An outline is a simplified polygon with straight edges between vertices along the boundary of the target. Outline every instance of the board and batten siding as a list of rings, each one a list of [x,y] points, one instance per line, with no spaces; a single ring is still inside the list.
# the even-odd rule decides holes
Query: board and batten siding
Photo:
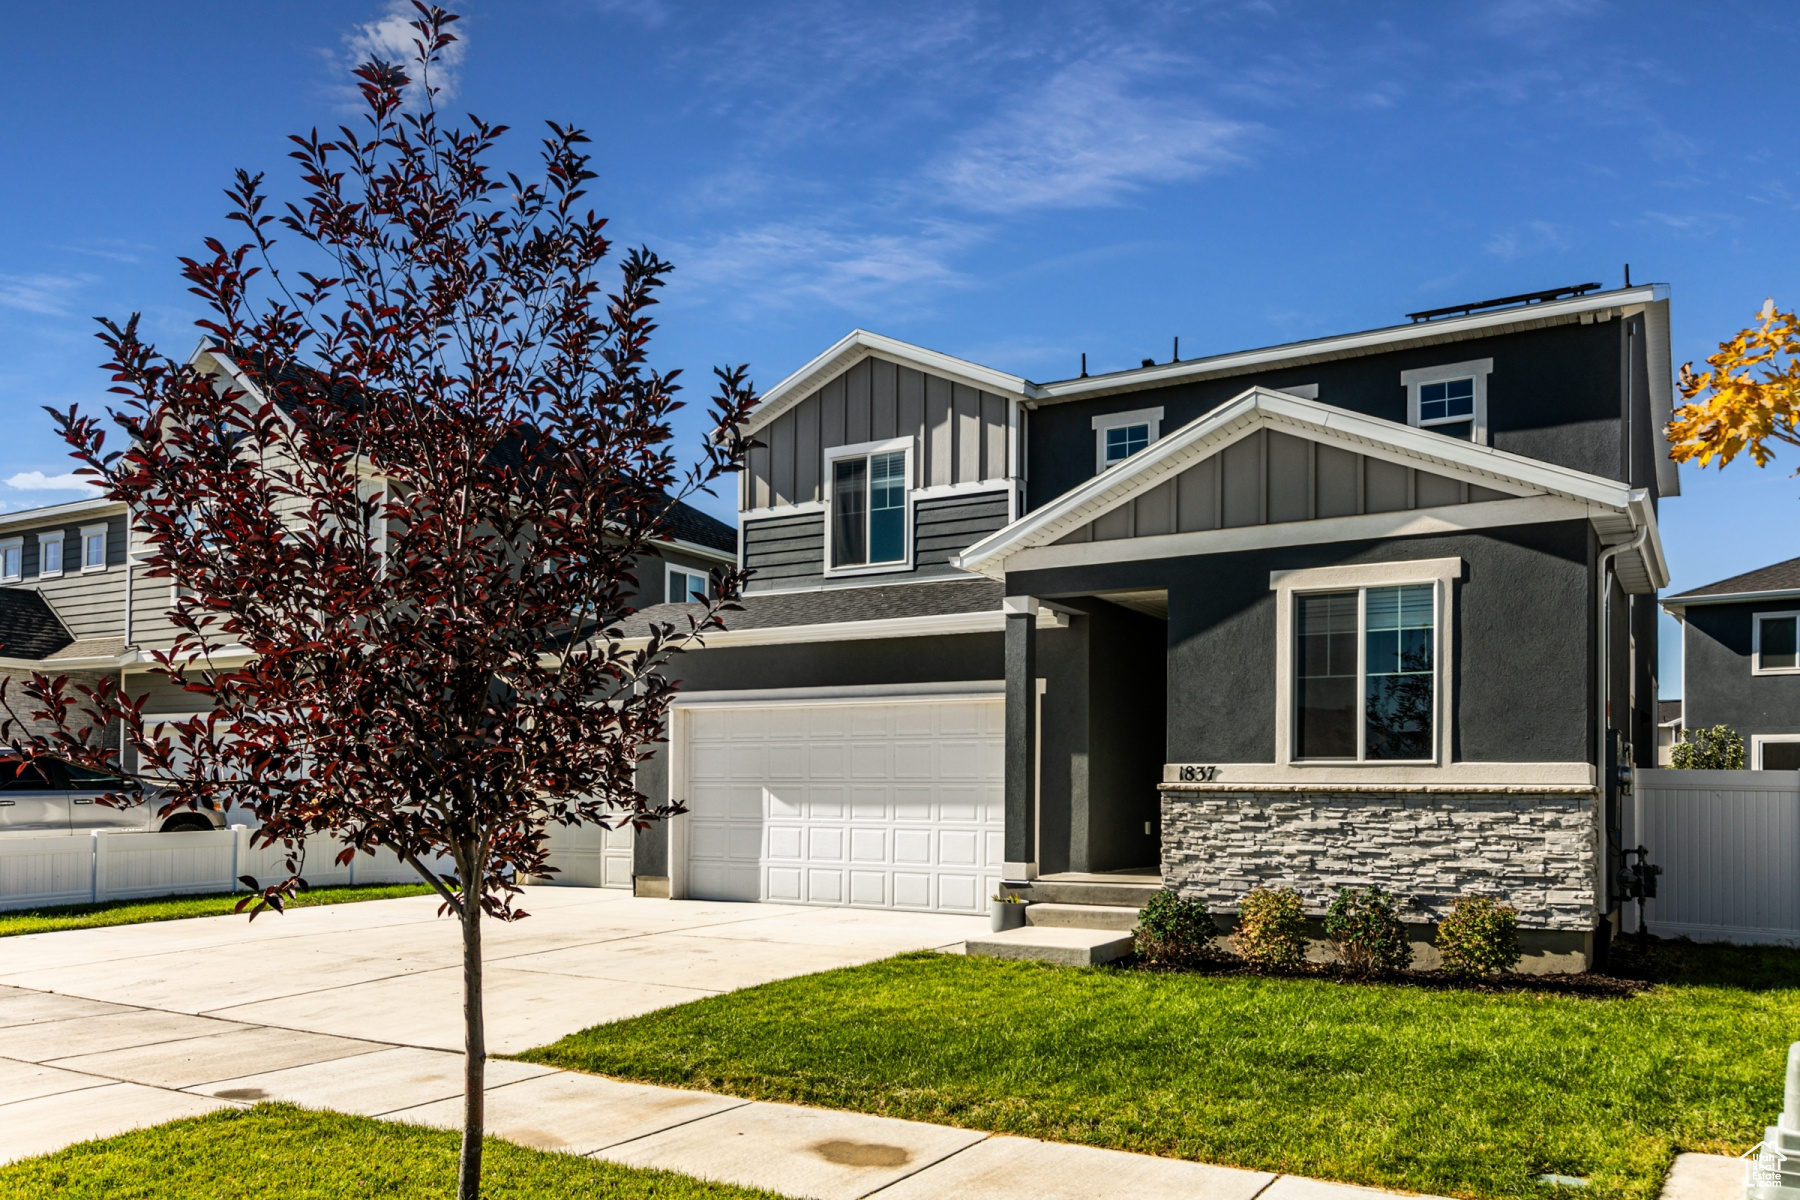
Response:
[[[763,509],[823,501],[823,454],[836,447],[910,436],[915,439],[912,487],[921,488],[1002,480],[1009,477],[1008,445],[1010,417],[1008,398],[874,357],[863,359],[757,431],[746,469],[742,508]]]
[[[1259,430],[1058,540],[1059,544],[1095,541],[1426,508],[1511,498],[1508,494],[1271,430]]]
[[[949,566],[950,558],[1008,523],[1008,493],[996,490],[956,496],[920,499],[913,502],[914,563],[911,572],[884,572],[874,576],[849,575],[835,581],[851,587],[898,582],[909,579],[964,576],[964,572]],[[754,572],[746,589],[753,592],[819,585],[825,581],[825,521],[823,513],[813,512],[743,522],[744,566]]]
[[[82,526],[101,523],[97,520],[75,520],[6,531],[5,538],[22,536],[22,580],[16,585],[36,589],[46,598],[75,639],[119,638],[124,635],[126,539],[126,517],[122,514],[107,516],[107,554],[105,571],[83,572]],[[59,529],[64,533],[63,572],[59,577],[39,578],[39,535]]]

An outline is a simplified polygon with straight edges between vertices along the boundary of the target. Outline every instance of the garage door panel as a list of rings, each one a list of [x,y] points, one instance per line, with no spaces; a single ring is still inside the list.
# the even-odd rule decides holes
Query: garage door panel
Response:
[[[1004,706],[996,700],[863,702],[690,710],[685,758],[689,768],[689,890],[694,896],[979,913],[997,882],[1003,845]]]

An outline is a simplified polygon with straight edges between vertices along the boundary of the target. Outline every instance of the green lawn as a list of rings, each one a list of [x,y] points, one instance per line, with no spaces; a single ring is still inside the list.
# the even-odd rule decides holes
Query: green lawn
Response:
[[[1800,1037],[1800,951],[1668,947],[1668,982],[1627,999],[1346,984],[1319,979],[1184,975],[1109,968],[1081,970],[925,953],[774,983],[587,1030],[522,1058],[620,1077],[1443,1195],[1493,1199],[1568,1195],[1533,1179],[1542,1172],[1589,1178],[1585,1197],[1653,1200],[1674,1152],[1741,1153],[1780,1110],[1786,1045]]]
[[[233,1110],[74,1146],[52,1155],[0,1168],[0,1195],[19,1200],[359,1200],[374,1196],[393,1200],[441,1200],[454,1194],[459,1136],[454,1133],[278,1105],[261,1105],[249,1110]],[[628,1168],[580,1157],[536,1151],[489,1138],[484,1155],[483,1194],[486,1200],[560,1200],[603,1196],[625,1200],[773,1200],[770,1193],[705,1182],[669,1173]]]
[[[0,937],[230,914],[246,893],[240,892],[116,901],[0,912]],[[430,892],[430,887],[422,882],[417,884],[316,888],[287,903],[289,907],[337,904],[419,895]],[[277,914],[265,913],[262,919],[279,919]]]

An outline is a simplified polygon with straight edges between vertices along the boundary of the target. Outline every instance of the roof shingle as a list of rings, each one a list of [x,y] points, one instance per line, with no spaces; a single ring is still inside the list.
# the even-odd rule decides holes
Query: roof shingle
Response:
[[[1760,592],[1800,591],[1800,558],[1793,558],[1668,597],[1669,601],[1696,599],[1710,596],[1737,595]]]
[[[34,588],[9,587],[0,589],[0,657],[19,659],[42,659],[68,646],[74,641],[47,600]]]

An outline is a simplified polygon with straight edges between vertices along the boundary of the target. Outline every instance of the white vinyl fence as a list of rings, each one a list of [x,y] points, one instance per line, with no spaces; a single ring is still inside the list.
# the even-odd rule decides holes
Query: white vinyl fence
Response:
[[[1647,902],[1646,922],[1652,935],[1707,941],[1800,946],[1800,771],[1636,770],[1634,790],[1625,807],[1625,846],[1646,846],[1650,862],[1663,867],[1657,898]],[[1636,902],[1626,903],[1626,929],[1636,931]]]
[[[0,910],[28,908],[182,894],[214,893],[244,890],[240,875],[270,882],[286,877],[285,850],[279,846],[259,850],[251,846],[251,829],[238,825],[224,831],[181,833],[129,833],[108,831],[0,838]],[[418,874],[389,851],[380,849],[374,856],[358,853],[349,865],[336,864],[337,844],[327,841],[310,850],[300,875],[312,886],[420,882]],[[447,861],[427,864],[438,870],[450,869]]]

